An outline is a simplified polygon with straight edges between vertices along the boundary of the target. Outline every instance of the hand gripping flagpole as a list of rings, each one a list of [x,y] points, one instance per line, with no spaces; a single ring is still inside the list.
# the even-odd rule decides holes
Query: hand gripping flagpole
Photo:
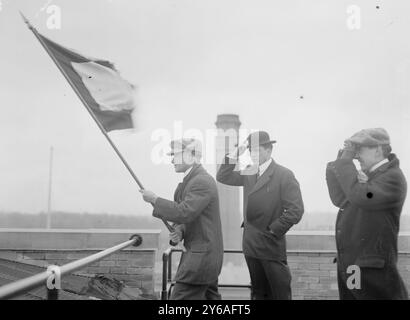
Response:
[[[29,29],[30,29],[51,58],[54,62],[60,71],[66,79],[85,107],[90,115],[93,119],[116,153],[140,188],[144,189],[142,184],[129,165],[125,159],[114,144],[104,128],[95,116],[87,102],[79,92],[69,76],[67,75],[65,71],[61,66],[58,61],[39,35],[37,31],[30,23],[26,17],[20,12],[23,20],[27,25]],[[161,219],[169,231],[170,232],[174,232],[175,230],[165,219]]]

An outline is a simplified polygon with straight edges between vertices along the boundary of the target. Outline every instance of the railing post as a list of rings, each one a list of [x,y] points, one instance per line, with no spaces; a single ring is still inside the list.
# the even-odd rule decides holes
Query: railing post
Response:
[[[55,288],[53,289],[49,289],[47,286],[47,300],[58,300],[59,294],[59,290]]]
[[[161,300],[168,300],[167,289],[167,281],[168,277],[167,275],[168,265],[167,267],[168,257],[169,257],[167,252],[166,250],[163,254],[162,258],[163,262],[162,283]]]
[[[168,281],[171,283],[169,288],[169,292],[167,292],[167,295],[168,299],[170,298],[172,287],[173,286],[171,282],[172,282],[172,259],[173,249],[171,248],[169,253],[168,262]]]
[[[171,249],[169,254],[168,261],[168,281],[171,281],[172,279],[172,256],[173,250]]]

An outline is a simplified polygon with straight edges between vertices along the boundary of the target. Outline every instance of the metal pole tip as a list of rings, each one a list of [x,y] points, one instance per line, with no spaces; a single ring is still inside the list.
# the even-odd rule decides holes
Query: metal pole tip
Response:
[[[142,238],[139,234],[135,234],[131,236],[130,239],[130,240],[135,239],[136,239],[135,244],[134,242],[133,246],[137,247],[141,245],[143,240]]]

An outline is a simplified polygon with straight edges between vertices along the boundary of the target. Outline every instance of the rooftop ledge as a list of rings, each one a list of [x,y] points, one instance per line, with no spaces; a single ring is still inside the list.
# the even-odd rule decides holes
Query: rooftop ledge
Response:
[[[335,233],[334,231],[289,231],[286,236],[287,240],[287,250],[293,252],[336,252],[336,246],[334,237]],[[406,232],[399,233],[398,240],[398,248],[399,252],[404,253],[410,253],[410,232]]]
[[[0,228],[0,250],[93,250],[102,250],[123,242],[128,240],[134,234],[142,235],[143,241],[139,247],[130,247],[126,250],[158,250],[159,246],[159,237],[161,230],[155,229],[46,229],[10,229]],[[287,232],[287,249],[291,252],[336,252],[334,235],[334,231],[298,231],[296,230]],[[398,246],[399,252],[410,253],[410,232],[400,232],[398,240]]]
[[[0,228],[0,233],[4,232],[27,233],[98,233],[111,233],[128,234],[141,233],[160,234],[162,230],[158,229],[102,229],[98,228],[90,229],[58,229],[22,228]],[[335,232],[333,231],[325,231],[321,230],[315,231],[308,231],[290,230],[287,234],[287,236],[307,236],[312,235],[316,236],[320,235],[327,236],[334,236]],[[410,236],[410,231],[399,232],[399,237],[404,236]]]
[[[138,233],[149,233],[158,234],[162,231],[159,229],[134,229],[136,230],[130,229],[102,229],[98,228],[88,229],[67,229],[63,228],[59,229],[51,228],[53,229],[31,228],[0,228],[0,232],[13,232],[20,233],[18,232],[28,233],[26,232],[33,233],[90,233],[123,233],[128,234],[133,233],[131,234]]]
[[[298,231],[292,231],[292,230],[288,232],[287,235],[319,235],[334,236],[335,233],[333,229],[333,231],[302,231],[296,230]],[[410,236],[410,231],[399,232],[399,237],[402,236]]]
[[[130,246],[125,250],[157,250],[159,246],[159,235],[162,230],[154,229],[61,229],[18,229],[0,228],[0,250],[98,250],[103,250],[129,240],[132,235],[139,234],[143,240],[141,245],[137,247]]]

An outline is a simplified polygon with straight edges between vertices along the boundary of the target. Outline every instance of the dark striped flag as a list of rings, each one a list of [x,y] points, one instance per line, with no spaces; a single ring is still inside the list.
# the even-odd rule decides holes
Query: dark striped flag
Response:
[[[40,34],[20,12],[24,21],[39,41],[60,70],[78,96],[97,124],[103,134],[140,188],[144,189],[142,184],[132,170],[107,133],[108,131],[133,128],[132,113],[134,109],[134,99],[133,94],[134,86],[129,83],[121,77],[111,62],[93,58],[86,57],[78,53],[68,49],[54,42]],[[161,219],[170,232],[176,231],[166,220]]]
[[[70,50],[56,43],[45,37],[36,31],[40,41],[66,77],[77,93],[106,131],[119,130],[124,129],[133,128],[132,113],[135,107],[134,94],[134,86],[122,78],[111,62],[84,56],[72,50]]]

